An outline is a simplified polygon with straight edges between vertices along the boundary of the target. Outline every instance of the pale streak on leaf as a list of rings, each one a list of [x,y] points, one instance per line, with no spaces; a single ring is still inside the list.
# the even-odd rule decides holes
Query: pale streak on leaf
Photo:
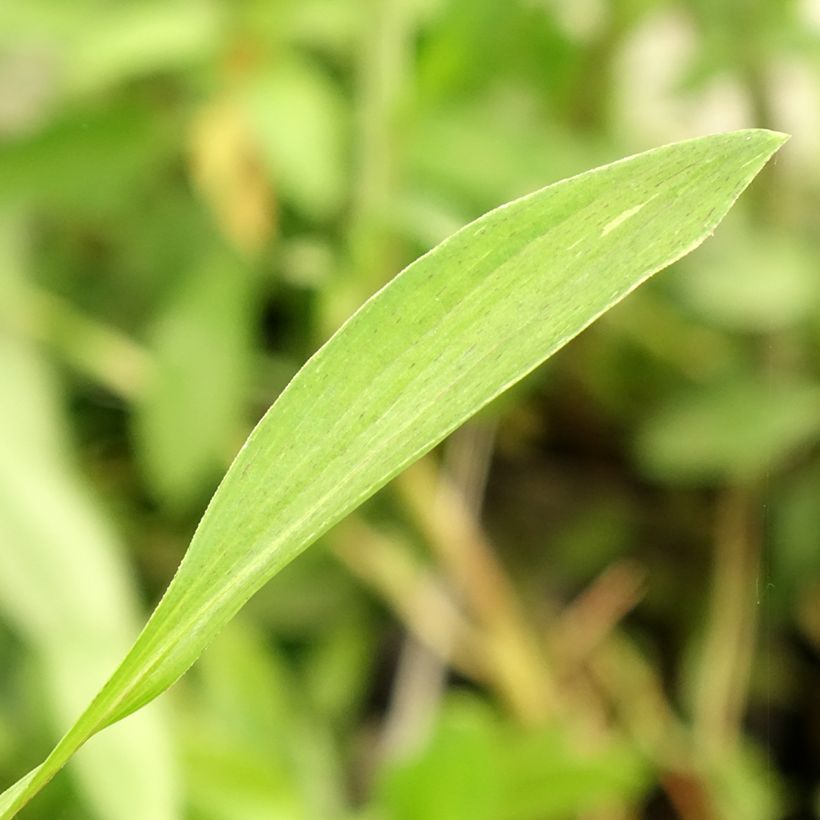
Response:
[[[651,200],[648,200],[626,210],[613,219],[605,225],[600,235],[604,237],[616,228],[641,211]]]

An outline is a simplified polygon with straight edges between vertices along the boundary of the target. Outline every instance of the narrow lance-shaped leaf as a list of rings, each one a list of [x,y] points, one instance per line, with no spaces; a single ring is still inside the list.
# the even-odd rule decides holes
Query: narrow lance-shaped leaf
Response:
[[[259,587],[336,522],[504,390],[524,376],[652,274],[694,249],[711,233],[738,196],[787,137],[763,130],[749,130],[691,140],[656,149],[562,181],[486,214],[416,261],[362,306],[296,376],[250,436],[209,505],[174,580],[131,651],[90,706],[37,771],[0,798],[0,818],[12,817],[91,735],[154,699],[190,667],[210,640]]]

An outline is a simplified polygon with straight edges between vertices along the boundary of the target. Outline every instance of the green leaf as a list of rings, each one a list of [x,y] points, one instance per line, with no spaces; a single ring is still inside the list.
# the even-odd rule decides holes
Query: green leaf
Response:
[[[214,635],[266,581],[340,519],[507,388],[519,380],[647,278],[696,247],[712,232],[735,200],[786,137],[771,131],[750,130],[696,139],[650,151],[558,183],[501,207],[470,224],[414,263],[367,302],[300,371],[253,432],[218,489],[169,588],[134,647],[99,694],[28,783],[0,801],[0,817],[9,818],[33,796],[90,736],[153,700],[190,667]]]
[[[453,817],[480,820],[530,820],[534,818],[564,818],[639,797],[652,784],[651,768],[635,747],[623,741],[602,741],[596,745],[582,744],[559,726],[525,728],[503,721],[481,701],[459,695],[446,700],[428,745],[408,758],[392,762],[380,773],[375,789],[376,815],[398,820],[448,820]]]
[[[261,157],[277,191],[305,215],[320,220],[334,215],[343,200],[346,184],[345,172],[346,166],[346,116],[343,99],[332,82],[308,62],[290,58],[252,76],[244,90],[242,98],[252,131],[261,150]]]
[[[735,332],[768,333],[791,327],[815,315],[820,295],[815,267],[816,263],[814,249],[797,238],[770,231],[762,233],[759,227],[732,220],[733,230],[727,220],[718,241],[711,243],[698,264],[678,279],[678,289],[683,302],[706,321]]]
[[[250,276],[243,266],[226,254],[210,248],[208,261],[194,266],[160,311],[150,336],[155,365],[135,417],[135,427],[143,469],[153,491],[165,504],[185,510],[206,488],[214,486],[228,455],[234,451],[244,424],[243,414],[251,355],[252,290]]]
[[[666,481],[710,484],[728,481],[739,482],[760,480],[768,473],[779,468],[793,454],[816,440],[820,434],[820,384],[803,381],[767,382],[758,378],[746,377],[736,382],[701,389],[653,412],[641,430],[636,443],[636,454],[644,470],[651,476]]]
[[[505,789],[503,767],[506,749],[501,743],[501,724],[496,715],[482,702],[469,698],[452,697],[444,705],[433,735],[425,748],[410,758],[389,764],[381,773],[375,787],[375,801],[382,811],[376,815],[402,820],[441,820],[458,817],[492,820],[503,816]]]
[[[771,571],[773,588],[768,588],[768,592],[784,610],[790,611],[803,590],[810,588],[820,576],[820,552],[817,548],[817,534],[820,530],[820,506],[816,503],[820,495],[820,464],[815,459],[795,474],[790,474],[774,496],[772,527]]]
[[[0,369],[15,387],[15,402],[0,402],[0,447],[4,455],[0,468],[0,611],[20,633],[43,671],[48,718],[56,730],[73,718],[103,681],[131,641],[139,625],[137,598],[120,545],[57,440],[63,422],[43,367],[34,354],[0,336]],[[136,820],[145,816],[165,820],[176,817],[172,753],[161,714],[150,711],[93,740],[77,757],[74,772],[91,815]]]
[[[195,0],[167,3],[150,0],[140,3],[108,4],[90,0],[78,0],[69,7],[46,0],[33,0],[24,4],[4,4],[0,11],[0,45],[27,50],[38,63],[52,97],[58,92],[69,97],[90,96],[120,83],[157,73],[183,69],[212,55],[219,43],[221,17],[217,3]]]
[[[34,346],[0,331],[0,370],[14,400],[0,401],[0,569],[0,614],[23,640],[42,673],[43,694],[38,703],[56,732],[87,703],[131,642],[141,622],[138,601],[121,545],[74,465],[69,444],[62,436],[66,423],[54,381]],[[178,813],[173,757],[162,713],[150,710],[91,742],[77,757],[72,772],[81,791],[86,816],[100,818],[172,820]],[[0,221],[0,256],[4,273],[0,301],[20,308],[17,270],[22,252],[9,237],[20,235],[19,223]]]
[[[284,818],[302,820],[338,817],[340,787],[328,725],[317,725],[307,709],[303,691],[288,664],[265,640],[265,636],[240,616],[225,629],[204,656],[197,670],[196,684],[185,698],[184,756],[189,803],[198,816],[216,820]]]
[[[130,198],[167,147],[162,120],[145,105],[126,102],[116,102],[108,106],[84,109],[66,114],[35,135],[6,140],[0,143],[0,203],[5,208],[29,203],[68,208],[73,219],[88,214],[107,213]]]

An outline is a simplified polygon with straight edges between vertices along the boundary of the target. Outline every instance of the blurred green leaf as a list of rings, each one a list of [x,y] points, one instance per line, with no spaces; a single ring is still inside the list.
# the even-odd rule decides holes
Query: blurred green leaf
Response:
[[[590,583],[602,566],[606,566],[626,551],[636,540],[634,512],[623,498],[603,496],[591,490],[590,496],[581,503],[577,512],[567,519],[550,540],[549,558],[553,576],[567,580],[577,586],[579,582]]]
[[[185,756],[190,798],[196,817],[211,820],[281,818],[287,820],[337,817],[341,806],[340,785],[327,729],[314,724],[310,719],[296,680],[282,657],[250,624],[240,619],[227,628],[204,655],[186,711]]]
[[[317,712],[327,720],[337,724],[349,724],[355,719],[361,708],[374,664],[374,643],[372,630],[363,617],[350,617],[318,636],[311,644],[304,670],[305,682]]]
[[[485,208],[488,203],[521,195],[544,179],[582,170],[595,158],[603,160],[603,148],[595,145],[592,140],[561,130],[528,99],[510,100],[509,95],[495,94],[469,103],[428,112],[408,135],[408,162],[410,179],[421,190],[436,190],[457,202],[466,202],[474,208]],[[504,145],[509,149],[499,152],[498,145]]]
[[[575,746],[559,727],[526,730],[502,721],[488,707],[468,698],[451,698],[445,705],[429,744],[410,759],[390,764],[380,777],[375,799],[382,816],[397,820],[449,820],[460,816],[478,820],[527,820],[569,817],[641,794],[651,781],[648,766],[634,748],[608,743],[584,749]]]
[[[677,277],[678,290],[684,302],[708,322],[736,331],[771,332],[794,325],[816,312],[820,292],[812,250],[791,237],[768,234],[741,223],[707,247],[697,263]]]
[[[498,820],[503,816],[505,792],[501,760],[504,748],[497,745],[500,739],[495,714],[478,702],[453,699],[445,708],[428,747],[416,758],[391,766],[382,775],[376,789],[376,799],[386,816],[394,820],[443,820],[456,817],[469,817],[475,820]]]
[[[652,767],[637,748],[625,742],[605,742],[599,746],[574,744],[559,731],[515,733],[509,738],[502,737],[500,742],[510,753],[506,763],[508,783],[505,798],[505,816],[522,820],[553,817],[562,818],[609,805],[634,802],[649,789],[652,779]]]
[[[0,370],[6,385],[13,385],[13,400],[0,402],[0,580],[0,610],[23,638],[42,668],[49,723],[63,725],[74,717],[101,683],[136,632],[140,612],[121,547],[73,465],[63,433],[65,422],[56,398],[55,384],[36,352],[4,330],[0,335]],[[93,817],[141,820],[147,815],[158,820],[175,820],[177,811],[173,760],[161,713],[152,711],[90,744],[78,757],[74,771]],[[12,299],[8,280],[18,263],[6,246],[0,251],[5,279],[1,296]]]
[[[173,507],[184,508],[196,501],[216,478],[235,449],[244,426],[244,407],[251,361],[252,285],[249,273],[243,265],[223,251],[213,248],[208,258],[192,268],[161,309],[150,334],[154,365],[144,395],[138,405],[135,420],[138,449],[147,479],[158,498]]]
[[[284,5],[276,22],[279,29],[290,42],[305,46],[309,49],[323,50],[344,60],[358,42],[363,25],[368,21],[370,10],[366,4],[352,3],[340,3],[335,0],[290,0]],[[259,27],[263,27],[270,18],[269,6],[265,3],[260,3],[258,13]]]
[[[220,6],[212,0],[177,0],[161,2],[157,0],[144,0],[138,3],[110,4],[95,4],[89,8],[86,20],[75,13],[72,20],[84,24],[67,57],[68,81],[73,92],[86,94],[135,77],[186,67],[211,54],[219,44]]]
[[[213,499],[174,580],[128,656],[89,707],[23,789],[0,797],[0,817],[12,817],[66,762],[91,735],[149,703],[188,669],[208,642],[265,582],[336,522],[504,390],[524,376],[652,274],[693,249],[705,239],[786,137],[772,132],[752,130],[701,138],[650,151],[556,184],[488,213],[421,258],[370,299],[298,373],[248,439]]]
[[[639,462],[648,474],[667,481],[705,483],[728,481],[753,481],[778,468],[799,449],[812,443],[820,434],[820,385],[809,382],[768,383],[761,379],[748,378],[741,381],[702,389],[677,398],[648,417],[639,431],[636,443],[636,454]]]
[[[211,0],[147,0],[114,4],[93,0],[78,0],[68,5],[50,0],[29,0],[25,3],[5,3],[0,11],[0,44],[27,47],[49,77],[58,94],[69,98],[92,95],[124,81],[151,74],[185,67],[211,54],[219,41],[219,5]]]
[[[341,205],[347,182],[346,143],[346,113],[340,93],[331,80],[308,61],[292,58],[276,62],[250,79],[242,95],[251,126],[275,188],[280,196],[311,218],[320,220],[334,215]]]
[[[0,143],[0,204],[33,202],[72,208],[71,216],[110,207],[133,193],[136,186],[144,179],[147,169],[156,167],[157,159],[167,146],[167,133],[153,111],[146,105],[118,102],[113,105],[73,112],[51,123],[37,135]]]
[[[776,495],[774,509],[774,546],[771,559],[773,589],[772,594],[785,603],[792,602],[802,586],[820,578],[820,551],[818,547],[818,534],[820,530],[820,465],[813,463],[788,478]]]

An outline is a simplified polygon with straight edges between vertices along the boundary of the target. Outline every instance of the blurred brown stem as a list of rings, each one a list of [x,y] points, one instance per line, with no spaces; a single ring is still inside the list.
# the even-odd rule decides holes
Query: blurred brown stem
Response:
[[[412,548],[402,544],[395,535],[385,535],[368,524],[361,516],[353,515],[335,527],[327,536],[334,554],[353,574],[379,593],[411,632],[440,658],[468,677],[481,681],[487,677],[483,662],[482,637],[452,600],[444,584],[435,574],[412,557]],[[440,629],[441,622],[450,625],[446,633]]]
[[[519,718],[528,723],[543,721],[555,707],[557,692],[540,642],[520,607],[516,592],[498,561],[491,546],[461,497],[445,477],[438,483],[432,460],[428,458],[418,462],[395,480],[396,490],[462,597],[466,606],[487,636],[492,656],[490,665],[498,691]]]
[[[646,578],[646,571],[639,563],[628,560],[621,560],[609,566],[570,604],[565,608],[551,631],[555,637],[551,642],[569,664],[579,664],[585,657],[606,640],[623,617],[636,606],[642,597]]]
[[[757,587],[760,569],[760,534],[754,514],[753,493],[742,489],[729,489],[719,501],[716,516],[714,567],[706,630],[700,663],[697,670],[694,709],[694,737],[701,752],[713,760],[738,742],[747,699],[757,624]]]
[[[446,657],[432,651],[411,634],[405,638],[394,678],[389,705],[384,722],[382,747],[385,756],[390,757],[405,754],[422,744],[433,724],[436,712],[445,690],[447,678]],[[450,477],[473,515],[478,515],[481,507],[492,454],[495,426],[471,422],[458,430],[449,438],[445,446],[441,475]],[[447,645],[455,635],[457,625],[453,620],[440,617],[437,626],[442,643]]]
[[[59,358],[76,370],[103,385],[114,394],[130,402],[140,397],[151,375],[153,364],[149,353],[126,335],[86,314],[58,295],[36,287],[27,287],[24,292],[22,310],[14,315],[15,330],[47,346]]]
[[[587,664],[600,690],[606,694],[617,714],[618,721],[643,749],[659,770],[659,781],[681,820],[717,820],[711,784],[702,775],[696,753],[686,727],[668,701],[656,672],[640,650],[624,635],[616,631],[591,652]]]

